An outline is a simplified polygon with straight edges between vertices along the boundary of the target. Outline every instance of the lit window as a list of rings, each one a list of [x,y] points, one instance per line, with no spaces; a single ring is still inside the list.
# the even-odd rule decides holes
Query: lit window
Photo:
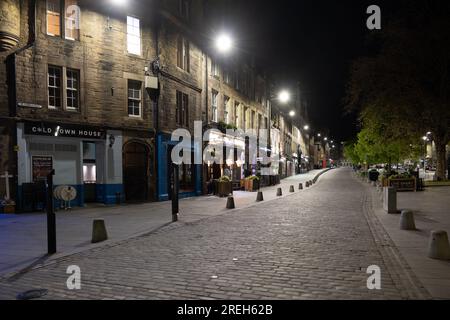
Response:
[[[141,43],[140,24],[140,20],[136,18],[128,16],[127,19],[127,48],[129,53],[137,55],[141,55]]]
[[[49,108],[60,108],[61,106],[61,81],[62,69],[59,67],[53,66],[49,66],[48,69],[48,104]]]
[[[214,122],[218,122],[218,106],[217,108],[218,93],[215,91],[213,91],[212,94],[212,121]]]
[[[78,0],[66,0],[65,3],[65,38],[72,40],[79,40],[80,30],[80,10],[78,6]]]
[[[47,0],[47,33],[48,35],[57,36],[61,36],[61,11],[60,0]]]
[[[141,89],[142,85],[140,81],[128,80],[128,115],[131,117],[140,117],[141,115]]]
[[[67,109],[76,110],[80,109],[79,108],[79,71],[77,70],[71,69],[67,69],[66,72],[66,89]]]

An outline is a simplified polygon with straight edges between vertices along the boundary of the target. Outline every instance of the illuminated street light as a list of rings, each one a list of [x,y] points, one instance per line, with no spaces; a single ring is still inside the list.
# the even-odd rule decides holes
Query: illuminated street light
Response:
[[[290,93],[286,90],[284,90],[279,93],[279,101],[282,103],[286,103],[290,101]]]
[[[324,141],[328,141],[328,138],[326,137],[325,136]]]
[[[294,117],[296,113],[295,114],[295,110],[294,112],[293,110],[289,112],[289,116],[292,117]]]
[[[223,53],[227,53],[232,50],[233,42],[230,36],[226,34],[222,34],[218,36],[216,40],[216,47],[218,50],[219,51]]]
[[[429,139],[425,136],[423,136],[422,139],[423,141],[427,141]]]
[[[320,137],[321,137],[321,133],[318,133],[317,136]]]
[[[112,0],[113,4],[116,5],[122,6],[123,5],[128,1],[126,0]]]
[[[304,130],[308,131],[309,129],[309,125],[305,125],[304,128]]]

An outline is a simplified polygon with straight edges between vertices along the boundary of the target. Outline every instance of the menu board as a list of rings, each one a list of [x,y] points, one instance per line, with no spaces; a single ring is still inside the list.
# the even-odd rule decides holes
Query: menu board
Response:
[[[52,156],[32,156],[32,167],[33,181],[45,180],[48,174],[52,171],[53,167],[53,160]]]

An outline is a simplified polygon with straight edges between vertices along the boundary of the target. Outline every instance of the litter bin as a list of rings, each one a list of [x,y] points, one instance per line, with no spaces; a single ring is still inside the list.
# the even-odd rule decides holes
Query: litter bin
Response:
[[[370,170],[368,173],[369,176],[369,180],[372,181],[378,181],[379,173],[377,170]]]

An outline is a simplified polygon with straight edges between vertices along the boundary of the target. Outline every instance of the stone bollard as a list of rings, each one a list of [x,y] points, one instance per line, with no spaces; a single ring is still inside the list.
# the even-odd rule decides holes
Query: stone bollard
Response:
[[[430,237],[429,241],[428,256],[433,259],[444,260],[450,260],[450,247],[448,239],[447,231],[431,231]]]
[[[263,193],[262,191],[258,191],[257,197],[256,201],[259,202],[265,201],[264,200]]]
[[[307,180],[305,183],[305,187],[308,188],[309,187],[309,183]]]
[[[416,230],[414,216],[413,212],[405,210],[403,212],[402,210],[400,221],[400,229],[403,230]]]
[[[104,241],[108,239],[107,231],[106,230],[105,221],[102,219],[95,219],[93,222],[92,240],[90,241],[93,243],[98,243]]]
[[[294,193],[295,191],[295,189],[293,185],[291,185],[290,188],[290,193]]]
[[[282,196],[282,188],[278,188],[277,191],[277,196]]]
[[[393,214],[398,213],[397,210],[397,192],[395,188],[391,187],[386,187],[384,188],[383,197],[383,207],[386,212],[390,214]]]
[[[303,184],[301,183],[299,183],[299,190],[303,190]]]
[[[234,198],[233,196],[229,196],[227,200],[226,210],[227,209],[235,209],[235,205]]]

